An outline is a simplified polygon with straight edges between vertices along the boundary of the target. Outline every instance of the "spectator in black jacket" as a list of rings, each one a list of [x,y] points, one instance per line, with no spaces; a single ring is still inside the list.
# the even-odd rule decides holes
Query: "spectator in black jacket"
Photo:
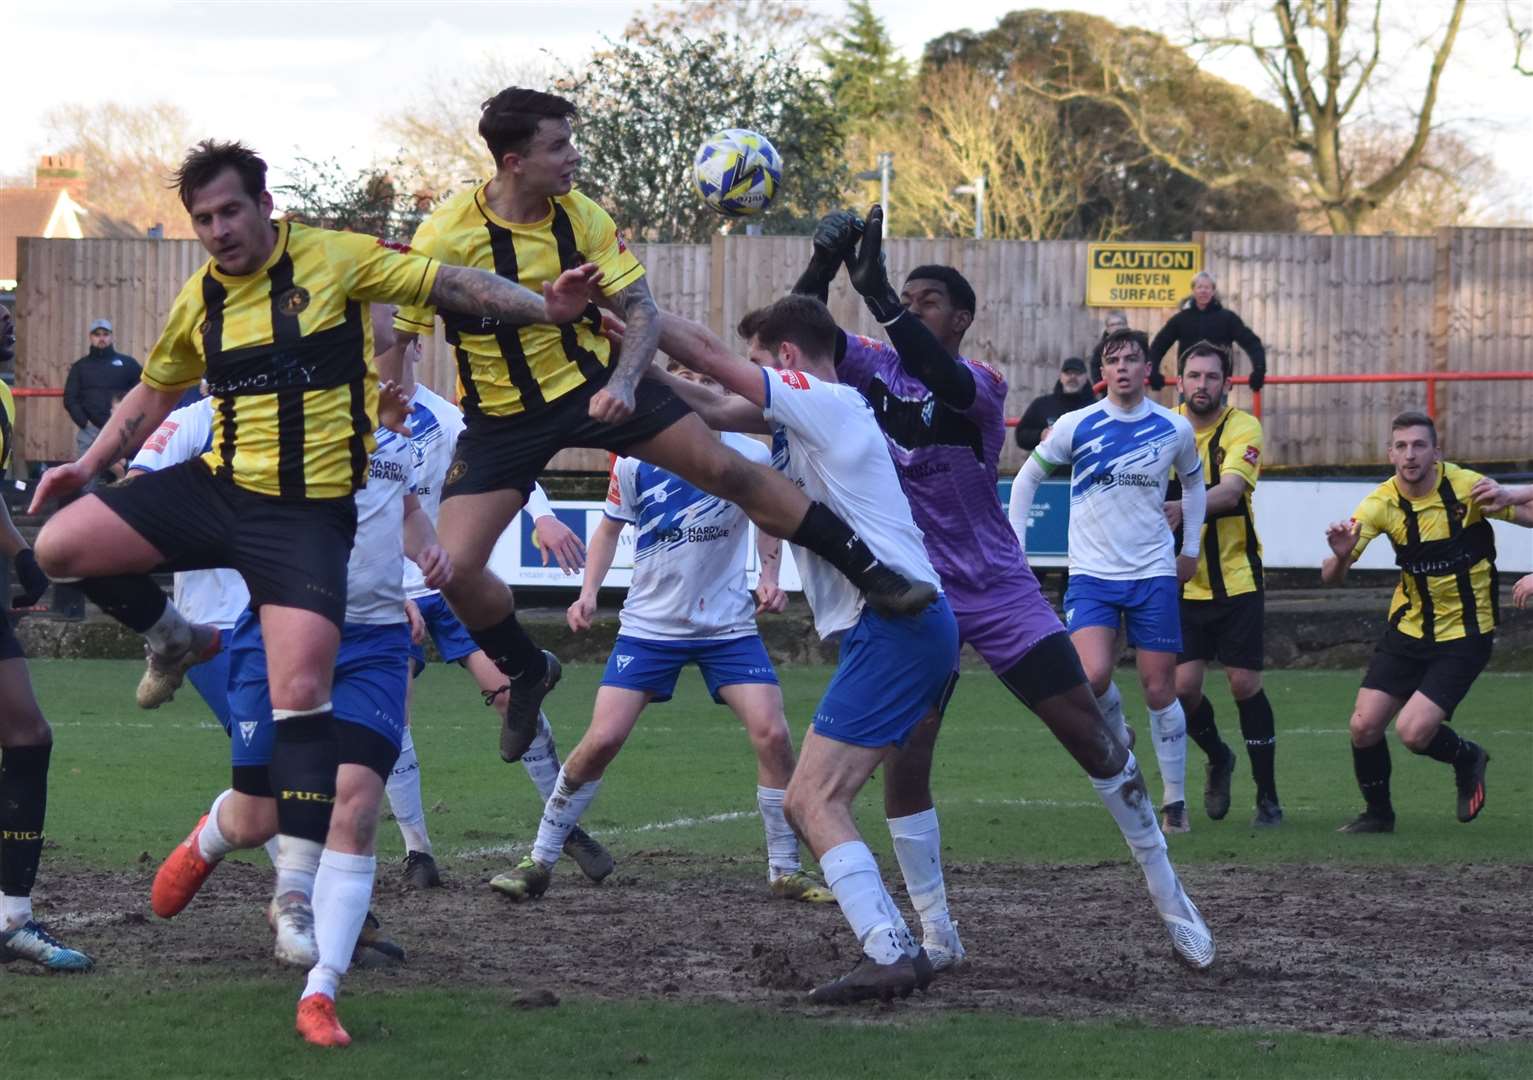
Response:
[[[1092,385],[1088,382],[1086,364],[1081,357],[1068,357],[1061,365],[1059,377],[1052,391],[1035,399],[1028,407],[1015,430],[1015,439],[1020,449],[1030,452],[1039,444],[1060,416],[1092,404],[1097,400]]]
[[[114,347],[113,328],[109,320],[103,318],[94,320],[90,327],[90,348],[88,354],[75,362],[69,370],[64,391],[64,406],[78,429],[76,440],[76,458],[85,453],[109,418],[115,401],[123,396],[139,382],[142,371],[135,359],[117,352]]]
[[[1226,349],[1237,344],[1245,351],[1251,362],[1250,388],[1254,391],[1261,390],[1266,370],[1265,350],[1261,340],[1243,322],[1237,314],[1221,305],[1214,278],[1206,271],[1194,277],[1192,295],[1154,338],[1149,353],[1153,385],[1158,387],[1161,380],[1160,363],[1174,342],[1178,348],[1178,356],[1185,355],[1197,342],[1206,341]]]
[[[1108,312],[1105,318],[1102,334],[1093,347],[1090,356],[1090,384],[1093,388],[1103,381],[1102,370],[1102,351],[1108,337],[1119,330],[1127,329],[1129,325],[1125,311],[1115,309]]]

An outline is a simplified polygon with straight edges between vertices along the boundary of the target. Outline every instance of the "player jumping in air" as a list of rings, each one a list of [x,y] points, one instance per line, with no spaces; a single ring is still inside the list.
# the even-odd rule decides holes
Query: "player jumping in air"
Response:
[[[798,841],[784,815],[785,790],[794,767],[793,748],[777,677],[755,625],[755,613],[783,611],[787,596],[776,584],[781,542],[765,533],[757,533],[762,567],[756,600],[746,584],[749,521],[738,507],[700,491],[673,474],[625,456],[614,461],[603,520],[593,533],[582,591],[567,613],[573,631],[589,630],[599,589],[612,563],[625,523],[635,528],[634,573],[620,615],[620,629],[599,688],[590,727],[564,763],[554,793],[548,798],[532,852],[517,867],[491,881],[491,887],[517,900],[543,895],[550,882],[552,868],[571,831],[595,798],[603,776],[649,703],[670,701],[681,668],[697,664],[716,703],[728,705],[746,729],[758,761],[757,801],[766,834],[769,889],[782,898],[820,902],[834,899],[822,883],[801,868]],[[749,460],[768,462],[771,455],[763,444],[744,435],[726,434],[721,437]]]
[[[915,587],[875,559],[868,547],[828,506],[813,502],[771,469],[748,461],[716,439],[666,387],[641,380],[654,355],[660,328],[643,267],[623,242],[607,212],[572,188],[581,159],[572,139],[573,104],[553,95],[512,86],[483,103],[479,126],[497,168],[493,179],[444,203],[423,222],[412,241],[418,250],[444,261],[479,267],[535,289],[588,259],[599,267],[605,303],[628,324],[621,358],[615,361],[595,307],[555,327],[460,314],[463,308],[420,301],[403,306],[396,321],[402,348],[416,335],[429,332],[439,310],[457,357],[466,427],[444,487],[439,528],[458,572],[445,596],[464,626],[510,680],[507,748],[520,756],[536,735],[539,704],[561,677],[558,661],[535,645],[517,620],[511,592],[486,566],[493,544],[523,505],[536,477],[559,449],[593,447],[644,460],[740,507],[760,528],[817,552],[857,585],[874,607],[891,614],[921,611],[932,601],[932,589]]]
[[[1188,420],[1145,398],[1149,368],[1142,332],[1121,329],[1108,337],[1103,352],[1108,394],[1101,402],[1061,417],[1018,475],[1012,491],[1009,517],[1022,543],[1034,493],[1049,471],[1065,465],[1072,469],[1069,538],[1070,583],[1065,598],[1066,622],[1104,716],[1127,742],[1121,699],[1112,680],[1119,623],[1126,621],[1149,711],[1150,728],[1163,784],[1162,829],[1169,834],[1189,831],[1185,800],[1185,717],[1175,692],[1176,659],[1181,647],[1178,587],[1196,572],[1205,508],[1205,489],[1195,436]],[[1178,554],[1163,509],[1172,470],[1181,478],[1183,536]]]
[[[1177,358],[1183,404],[1176,410],[1193,425],[1207,485],[1204,531],[1197,573],[1182,586],[1180,613],[1183,643],[1176,674],[1177,695],[1187,719],[1187,733],[1208,756],[1205,808],[1210,819],[1221,820],[1228,812],[1236,754],[1219,738],[1212,704],[1204,693],[1205,666],[1215,658],[1223,665],[1236,706],[1256,790],[1253,826],[1278,826],[1283,820],[1275,782],[1275,719],[1261,682],[1264,657],[1264,577],[1251,497],[1260,472],[1263,428],[1253,415],[1223,403],[1232,363],[1228,349],[1200,341]],[[1172,529],[1181,528],[1181,501],[1175,497],[1165,505]]]
[[[786,815],[818,859],[827,880],[861,947],[863,956],[849,973],[812,991],[811,1000],[829,1004],[906,995],[929,982],[932,967],[885,887],[874,856],[859,835],[850,804],[872,773],[903,746],[917,724],[939,706],[950,687],[958,651],[958,630],[946,598],[940,596],[919,614],[891,618],[876,612],[852,586],[819,557],[805,550],[797,560],[820,638],[840,640],[840,661],[807,733],[786,796]],[[662,347],[673,357],[738,395],[725,397],[673,382],[714,429],[771,433],[775,466],[849,520],[879,556],[907,577],[934,585],[938,581],[871,410],[858,392],[836,379],[835,356],[839,330],[828,310],[815,298],[793,295],[745,317],[739,329],[756,364],[736,357],[704,326],[665,315]]]
[[[1356,779],[1366,804],[1363,812],[1337,830],[1348,833],[1386,833],[1394,831],[1395,814],[1390,795],[1391,760],[1384,732],[1393,718],[1400,740],[1412,751],[1451,766],[1455,770],[1458,821],[1469,823],[1484,809],[1487,751],[1456,733],[1447,723],[1489,660],[1499,619],[1493,518],[1533,528],[1533,499],[1519,503],[1517,489],[1505,489],[1475,472],[1443,461],[1434,421],[1423,413],[1407,412],[1394,417],[1388,454],[1395,474],[1364,499],[1348,521],[1330,524],[1325,532],[1332,554],[1324,560],[1321,573],[1323,583],[1337,586],[1373,539],[1384,534],[1392,545],[1401,576],[1390,604],[1388,623],[1363,678],[1349,726]]]
[[[814,256],[795,290],[818,295],[826,289],[844,260],[870,311],[884,324],[894,347],[842,332],[836,342],[836,376],[861,391],[881,427],[910,507],[955,614],[962,640],[969,641],[1018,700],[1038,715],[1083,768],[1142,866],[1154,901],[1184,962],[1203,967],[1213,960],[1213,941],[1176,878],[1133,755],[1108,729],[1090,692],[1075,649],[1043,595],[995,495],[997,462],[1005,440],[1005,382],[992,367],[960,356],[963,337],[974,319],[975,295],[967,280],[951,266],[923,266],[909,272],[901,295],[895,295],[882,265],[880,209],[873,208],[865,227],[845,210],[827,217],[816,232]],[[885,765],[886,812],[906,884],[923,922],[924,944],[938,970],[964,956],[945,901],[936,815],[929,786],[931,756],[942,714],[937,709],[916,728],[907,747]]]

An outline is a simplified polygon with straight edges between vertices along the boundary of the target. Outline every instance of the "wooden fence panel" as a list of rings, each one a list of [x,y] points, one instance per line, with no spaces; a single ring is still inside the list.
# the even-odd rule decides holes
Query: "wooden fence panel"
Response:
[[[1205,234],[1204,264],[1218,279],[1221,298],[1265,341],[1271,374],[1408,371],[1533,370],[1533,229],[1440,230],[1434,237],[1331,237],[1294,234]],[[964,351],[999,368],[1009,381],[1008,411],[1018,416],[1032,399],[1052,388],[1062,358],[1089,355],[1107,312],[1085,307],[1086,244],[945,239],[892,239],[885,245],[894,282],[922,263],[954,264],[975,284],[979,306]],[[18,298],[18,386],[62,386],[69,364],[85,351],[87,323],[101,315],[115,321],[119,348],[144,360],[180,286],[206,257],[196,241],[23,239]],[[664,308],[708,323],[729,342],[742,314],[787,292],[802,269],[808,248],[803,238],[729,236],[705,245],[635,245],[657,300]],[[1381,462],[1391,415],[1426,403],[1421,383],[1271,387],[1263,397],[1270,465],[1356,464]],[[1533,383],[1443,384],[1437,397],[1449,454],[1463,460],[1525,460],[1533,456]],[[73,429],[56,399],[31,399],[20,402],[17,428],[24,457],[59,459],[73,454]],[[456,387],[456,363],[439,330],[422,348],[421,381],[449,395]],[[881,333],[842,275],[831,289],[830,309],[848,330],[875,336]],[[555,458],[554,468],[605,469],[603,454],[575,450]],[[1154,336],[1172,309],[1129,309],[1130,325]],[[1015,469],[1022,457],[1009,441],[1001,468]],[[1237,389],[1232,400],[1249,408],[1249,393]]]

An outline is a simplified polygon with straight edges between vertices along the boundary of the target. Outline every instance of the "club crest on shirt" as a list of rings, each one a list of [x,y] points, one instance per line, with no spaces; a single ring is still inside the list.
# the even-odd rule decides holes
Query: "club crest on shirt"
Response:
[[[296,316],[308,307],[310,302],[310,295],[307,290],[299,286],[294,286],[283,293],[278,297],[276,302],[277,310],[282,314],[288,316]]]
[[[466,474],[468,470],[468,465],[466,461],[459,459],[452,462],[445,478],[445,486],[454,484],[461,480]]]

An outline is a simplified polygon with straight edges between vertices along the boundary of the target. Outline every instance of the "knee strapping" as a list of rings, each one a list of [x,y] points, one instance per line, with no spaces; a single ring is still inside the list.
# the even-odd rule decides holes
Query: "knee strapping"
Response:
[[[333,715],[328,713],[285,719],[277,722],[270,769],[271,785],[276,799],[279,833],[323,844],[327,837],[335,795],[339,750]]]

